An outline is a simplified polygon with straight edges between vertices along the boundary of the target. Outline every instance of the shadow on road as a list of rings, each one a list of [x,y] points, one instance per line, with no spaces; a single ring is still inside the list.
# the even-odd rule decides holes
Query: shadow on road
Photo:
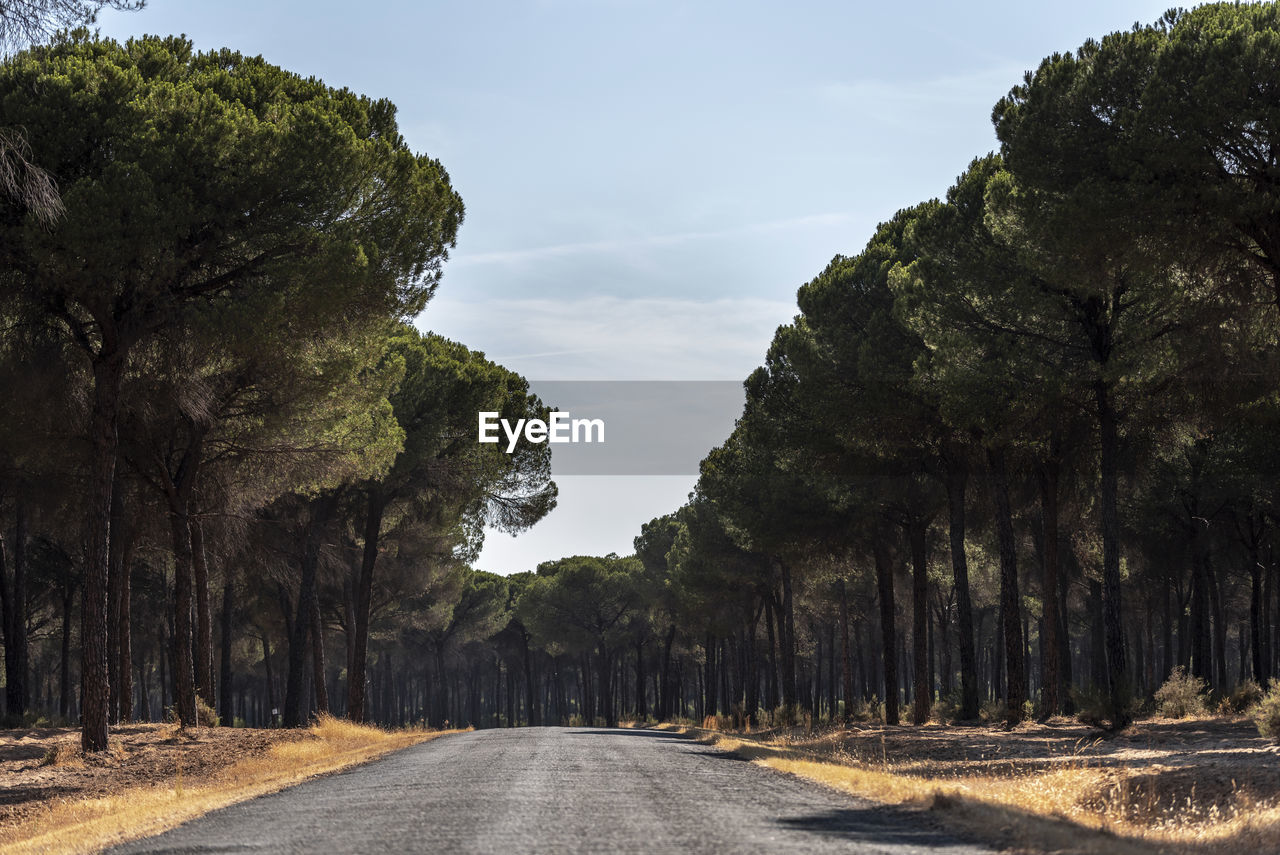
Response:
[[[836,809],[799,817],[788,817],[777,820],[778,826],[825,836],[855,837],[861,842],[874,842],[883,844],[930,848],[956,847],[964,845],[960,840],[938,828],[922,824],[920,814],[877,805],[873,807]]]
[[[589,729],[573,730],[575,734],[592,735],[628,736],[687,741],[691,738],[687,735],[668,731],[662,731],[628,728],[620,728],[618,729]]]
[[[751,759],[734,752],[730,752],[712,747],[702,747],[701,750],[694,748],[686,749],[683,753],[716,759],[750,763]]]

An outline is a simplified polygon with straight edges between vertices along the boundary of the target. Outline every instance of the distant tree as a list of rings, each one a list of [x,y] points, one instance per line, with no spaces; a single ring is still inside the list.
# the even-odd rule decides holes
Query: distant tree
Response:
[[[730,532],[731,521],[721,516],[714,504],[696,492],[676,515],[680,523],[669,551],[670,589],[676,602],[674,610],[687,634],[705,633],[707,714],[713,715],[739,708],[748,722],[755,722],[759,706],[759,666],[755,653],[755,639],[760,607],[768,601],[770,615],[783,614],[776,590],[775,560],[767,554],[749,551]],[[724,707],[717,705],[720,670],[728,665],[716,653],[719,641],[741,631],[744,639],[746,687],[741,697],[723,697]]]
[[[997,240],[987,225],[986,185],[1003,167],[997,155],[974,160],[948,192],[944,203],[929,207],[912,226],[908,235],[918,257],[908,265],[898,267],[891,276],[901,318],[921,336],[927,347],[917,361],[914,383],[938,400],[942,418],[957,431],[948,456],[963,454],[965,444],[980,452],[990,475],[1002,569],[1001,580],[1005,662],[1009,663],[1008,708],[1010,717],[1019,718],[1025,694],[1021,681],[1024,642],[1017,617],[1020,599],[1008,469],[1025,459],[1037,469],[1041,488],[1044,681],[1042,716],[1055,715],[1059,708],[1058,675],[1062,653],[1058,639],[1058,493],[1064,440],[1080,420],[1067,390],[1074,363],[1061,361],[1062,350],[1033,350],[1017,335],[1037,284],[1017,248]],[[953,549],[958,593],[965,602],[969,597],[963,553],[963,507],[960,511],[959,549],[956,545],[956,496],[952,495]]]
[[[671,582],[672,568],[671,550],[683,526],[676,512],[653,519],[642,525],[640,533],[633,541],[636,556],[644,567],[644,584],[650,620],[661,627],[661,651],[659,665],[658,693],[655,702],[655,714],[662,721],[672,716],[674,710],[671,674],[672,652],[677,632],[677,598]]]
[[[1124,135],[1116,132],[1141,106],[1142,82],[1164,38],[1161,28],[1146,28],[1087,43],[1074,55],[1054,55],[996,105],[994,117],[1005,170],[987,182],[988,221],[995,236],[1020,250],[1023,262],[1036,274],[1030,286],[1017,292],[1022,303],[1016,321],[1005,330],[1051,352],[1059,366],[1071,365],[1066,381],[1093,423],[1099,456],[1099,520],[1102,549],[1102,604],[1111,710],[1115,726],[1127,723],[1134,683],[1125,649],[1121,596],[1120,458],[1127,424],[1157,407],[1157,392],[1190,372],[1207,351],[1202,347],[1178,348],[1177,340],[1196,328],[1207,329],[1223,310],[1217,284],[1202,265],[1187,265],[1175,241],[1168,240],[1165,214],[1144,189],[1154,183],[1131,184]]]
[[[510,455],[498,445],[476,443],[476,413],[490,410],[509,420],[547,417],[547,409],[537,397],[529,393],[526,380],[459,344],[406,326],[389,339],[383,359],[403,364],[403,378],[389,400],[405,437],[403,448],[386,474],[359,483],[363,542],[362,557],[355,586],[352,660],[348,683],[348,715],[356,721],[364,720],[365,668],[368,626],[376,563],[385,531],[393,534],[397,525],[411,525],[438,514],[444,506],[455,507],[470,517],[477,532],[487,523],[500,531],[515,533],[530,527],[555,507],[556,487],[550,478],[551,444],[520,443]]]
[[[615,662],[639,603],[635,581],[643,568],[636,558],[575,556],[541,564],[536,578],[531,580],[517,607],[517,615],[542,642],[559,641],[577,652],[595,656],[597,687],[595,714],[601,715],[608,726],[617,726],[618,714],[613,695]]]
[[[887,280],[895,265],[911,262],[911,250],[904,235],[926,205],[899,212],[891,221],[881,224],[862,252],[854,257],[837,256],[824,271],[797,291],[801,317],[777,332],[765,364],[748,382],[749,399],[770,400],[767,419],[777,424],[782,441],[806,462],[800,465],[832,508],[843,507],[846,518],[828,545],[840,552],[859,538],[870,539],[879,582],[887,717],[896,720],[898,699],[893,580],[889,554],[892,527],[904,532],[912,573],[913,720],[922,724],[932,712],[932,689],[928,668],[929,530],[942,498],[939,489],[950,432],[938,416],[936,401],[911,382],[915,362],[924,349],[918,336],[895,316],[895,299]]]
[[[451,574],[451,581],[458,585],[457,596],[436,597],[437,618],[432,626],[425,631],[431,645],[437,690],[433,695],[432,723],[437,727],[445,724],[445,674],[447,655],[460,649],[469,642],[476,640],[487,640],[498,632],[509,620],[507,583],[505,577],[460,566]]]

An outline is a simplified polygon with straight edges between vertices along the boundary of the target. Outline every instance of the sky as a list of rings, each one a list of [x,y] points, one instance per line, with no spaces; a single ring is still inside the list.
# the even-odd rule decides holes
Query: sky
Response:
[[[400,128],[411,148],[441,160],[466,206],[466,217],[437,295],[415,323],[474,348],[532,381],[629,380],[740,381],[762,362],[774,330],[794,317],[796,288],[818,274],[834,256],[859,253],[877,225],[902,208],[942,195],[972,159],[997,147],[990,120],[992,105],[1048,54],[1076,50],[1085,40],[1160,17],[1169,3],[1119,0],[879,3],[847,2],[670,2],[662,0],[393,1],[365,4],[327,0],[149,0],[141,13],[102,12],[98,27],[107,36],[185,33],[199,49],[234,48],[300,74],[396,103]],[[575,554],[628,553],[641,524],[684,503],[696,475],[559,475],[560,504],[547,518],[517,537],[491,532],[475,567],[503,573],[534,569],[539,562]],[[726,436],[735,412],[723,414]]]

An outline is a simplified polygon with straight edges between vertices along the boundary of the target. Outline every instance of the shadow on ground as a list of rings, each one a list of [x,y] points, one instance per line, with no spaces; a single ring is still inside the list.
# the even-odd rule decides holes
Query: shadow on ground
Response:
[[[631,736],[684,741],[692,741],[692,736],[671,731],[663,731],[633,728],[621,728],[617,729],[589,729],[573,730],[574,734],[583,735]]]
[[[788,817],[777,820],[777,824],[782,827],[824,836],[855,837],[861,842],[927,848],[940,848],[963,845],[956,836],[922,819],[919,812],[878,806],[829,810],[800,817]]]

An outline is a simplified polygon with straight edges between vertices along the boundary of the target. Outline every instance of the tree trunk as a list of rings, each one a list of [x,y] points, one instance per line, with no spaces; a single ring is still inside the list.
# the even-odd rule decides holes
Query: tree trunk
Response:
[[[194,639],[194,660],[196,689],[198,694],[210,708],[214,708],[216,699],[214,694],[212,624],[208,566],[202,526],[199,518],[192,518],[190,524],[192,543],[192,561],[196,614],[196,629]]]
[[[522,628],[521,632],[522,640],[524,675],[525,681],[528,724],[533,727],[541,724],[540,711],[538,707],[535,682],[532,667],[532,654],[529,643],[530,637]]]
[[[365,676],[367,657],[368,628],[370,617],[373,577],[378,551],[382,521],[385,504],[377,490],[370,489],[365,520],[364,543],[361,566],[355,594],[354,627],[354,647],[348,683],[348,718],[357,722],[365,720]]]
[[[276,706],[275,701],[275,676],[271,669],[271,643],[266,638],[266,631],[261,634],[262,646],[262,665],[266,670],[266,708],[268,708],[271,719],[271,727],[275,727]]]
[[[927,548],[926,538],[928,521],[922,518],[913,517],[909,520],[907,532],[912,561],[913,661],[913,696],[912,719],[915,725],[925,724],[929,719],[932,707],[932,688],[929,682]]]
[[[444,641],[437,641],[433,646],[433,653],[435,670],[433,676],[436,686],[432,698],[432,707],[431,722],[432,726],[438,728],[444,727],[448,715],[446,703],[446,677],[444,669]]]
[[[828,719],[831,725],[838,721],[837,711],[838,695],[839,690],[836,678],[836,655],[835,651],[836,627],[835,623],[831,622],[827,626],[828,655],[827,660],[827,669]]]
[[[225,573],[221,614],[220,665],[219,708],[222,725],[234,726],[236,717],[233,707],[232,639],[234,596],[234,568],[228,563]]]
[[[965,497],[968,474],[961,451],[953,447],[947,457],[946,466],[949,519],[949,543],[956,600],[961,681],[961,699],[959,717],[963,720],[975,720],[979,713],[979,694],[974,635],[973,616],[965,543]]]
[[[635,702],[635,713],[637,721],[647,721],[648,714],[645,693],[644,645],[644,638],[638,638],[635,644],[636,665],[635,672],[636,681],[635,686],[636,697]]]
[[[1205,575],[1208,582],[1213,621],[1212,626],[1213,652],[1215,665],[1213,687],[1219,690],[1225,689],[1229,679],[1226,661],[1227,623],[1216,571],[1213,568],[1213,562],[1206,555],[1205,566]]]
[[[794,711],[797,697],[796,678],[796,661],[794,611],[791,570],[789,563],[779,561],[782,585],[782,613],[784,620],[784,628],[782,641],[783,677],[783,703],[790,712]]]
[[[1090,636],[1092,681],[1096,688],[1105,690],[1107,683],[1106,650],[1106,640],[1104,626],[1102,584],[1100,580],[1090,578],[1088,582],[1089,592],[1090,623],[1091,631]]]
[[[114,483],[112,495],[111,526],[112,535],[108,545],[108,578],[107,651],[109,693],[108,702],[108,721],[113,724],[119,721],[120,693],[121,680],[119,646],[121,578],[124,574],[123,493],[119,483]],[[119,481],[119,470],[117,470],[117,482]]]
[[[716,679],[716,637],[708,632],[707,640],[703,641],[703,649],[707,655],[703,663],[703,715],[715,715],[719,712],[716,693],[716,688],[719,684]]]
[[[192,636],[192,559],[190,526],[185,504],[175,500],[171,505],[170,521],[172,546],[174,554],[174,647],[173,655],[175,706],[181,727],[197,726],[197,715]]]
[[[1098,379],[1095,386],[1099,426],[1101,487],[1100,508],[1103,560],[1102,594],[1108,684],[1113,728],[1121,729],[1131,720],[1130,703],[1132,688],[1126,660],[1122,619],[1118,501],[1118,463],[1119,442],[1117,420],[1110,397],[1110,391],[1104,379]]]
[[[1249,627],[1249,641],[1252,657],[1252,676],[1259,686],[1265,686],[1268,678],[1263,649],[1263,606],[1262,599],[1263,589],[1262,570],[1259,551],[1256,542],[1250,542],[1248,551],[1250,588]]]
[[[1061,646],[1058,633],[1059,571],[1058,494],[1059,468],[1055,441],[1050,461],[1041,466],[1040,479],[1043,532],[1042,559],[1042,594],[1043,612],[1041,642],[1042,670],[1042,706],[1040,714],[1043,721],[1059,712]]]
[[[1161,661],[1160,682],[1164,682],[1171,673],[1175,660],[1174,654],[1173,629],[1174,623],[1172,601],[1175,595],[1171,585],[1157,587],[1158,593],[1160,597],[1163,609],[1162,632],[1163,653]]]
[[[70,665],[72,625],[72,615],[74,600],[75,587],[69,580],[63,590],[62,605],[63,616],[62,625],[60,672],[60,693],[59,714],[62,719],[69,719],[71,706]]]
[[[334,500],[332,496],[322,496],[311,501],[310,517],[304,529],[300,573],[299,593],[289,641],[289,657],[283,723],[285,727],[299,727],[305,723],[304,709],[307,705],[307,699],[304,695],[305,669],[310,634],[312,599],[315,595],[316,577],[319,556],[321,533]]]
[[[852,721],[853,682],[849,629],[849,611],[846,579],[840,578],[839,583],[840,607],[840,625],[842,672],[842,686],[844,703],[843,718],[843,723],[848,726]]]
[[[954,597],[954,587],[951,595],[945,602],[939,593],[936,617],[937,631],[940,636],[939,643],[941,661],[940,666],[941,671],[940,690],[944,696],[950,696],[954,689],[952,649],[950,637],[951,628],[950,615]]]
[[[1059,698],[1063,714],[1071,715],[1075,714],[1075,704],[1070,691],[1073,685],[1073,669],[1068,600],[1069,580],[1060,577],[1059,583],[1060,597],[1058,605],[1059,621],[1058,627],[1059,647],[1063,654],[1059,663],[1060,671],[1060,683],[1065,693]]]
[[[1013,527],[1004,454],[1003,449],[992,449],[988,451],[993,498],[996,510],[996,524],[999,546],[1001,573],[1000,596],[1001,618],[1006,668],[1006,692],[1005,697],[1008,720],[1015,724],[1023,719],[1026,696],[1024,649],[1022,633],[1021,608],[1017,570],[1016,544]]]
[[[748,617],[745,640],[746,669],[745,706],[743,713],[746,726],[751,727],[757,723],[759,711],[759,680],[758,657],[756,646],[756,625],[761,611],[753,606],[748,608]]]
[[[87,484],[87,537],[81,612],[81,690],[82,748],[86,753],[108,749],[109,690],[106,641],[107,635],[110,520],[118,442],[117,427],[120,391],[127,355],[108,325],[102,325],[103,343],[92,361],[94,384],[89,429],[91,448]]]
[[[1213,673],[1211,648],[1209,594],[1204,542],[1207,536],[1201,529],[1193,508],[1190,512],[1191,587],[1189,623],[1189,641],[1191,672],[1194,676],[1208,681],[1212,680]]]
[[[604,718],[607,727],[616,727],[618,723],[614,705],[612,679],[612,653],[604,644],[600,644],[598,661],[599,667],[597,694],[597,706],[600,716]]]
[[[1273,681],[1275,670],[1276,640],[1272,630],[1272,604],[1276,599],[1274,590],[1277,570],[1273,557],[1273,550],[1269,545],[1266,566],[1266,578],[1263,586],[1262,609],[1262,629],[1264,672],[1266,678],[1261,685],[1265,690]]]
[[[897,660],[893,571],[888,547],[881,534],[877,533],[873,542],[873,548],[880,605],[884,683],[885,724],[896,726],[899,722],[899,693]]]
[[[25,502],[20,491],[15,506],[15,535],[13,549],[13,586],[9,587],[4,558],[3,542],[0,538],[0,600],[3,635],[6,682],[6,715],[19,726],[26,711],[29,693],[27,685],[29,648],[27,635],[25,574],[27,537]]]
[[[768,645],[768,663],[767,686],[769,711],[771,716],[778,705],[777,648],[775,625],[775,617],[774,598],[772,592],[765,599],[765,621]]]
[[[309,603],[309,612],[312,667],[316,714],[327,715],[329,711],[329,702],[325,669],[324,637],[318,595],[318,586],[313,585]]]
[[[660,703],[659,718],[663,720],[670,720],[673,716],[674,707],[672,695],[672,684],[670,671],[672,648],[677,628],[673,622],[669,628],[664,642],[663,651],[662,674],[661,681],[662,693]]]
[[[174,676],[175,704],[180,724],[185,727],[198,725],[196,699],[196,683],[193,629],[192,622],[194,556],[190,504],[198,478],[202,454],[203,431],[193,426],[190,441],[167,487],[175,577],[174,592]]]

